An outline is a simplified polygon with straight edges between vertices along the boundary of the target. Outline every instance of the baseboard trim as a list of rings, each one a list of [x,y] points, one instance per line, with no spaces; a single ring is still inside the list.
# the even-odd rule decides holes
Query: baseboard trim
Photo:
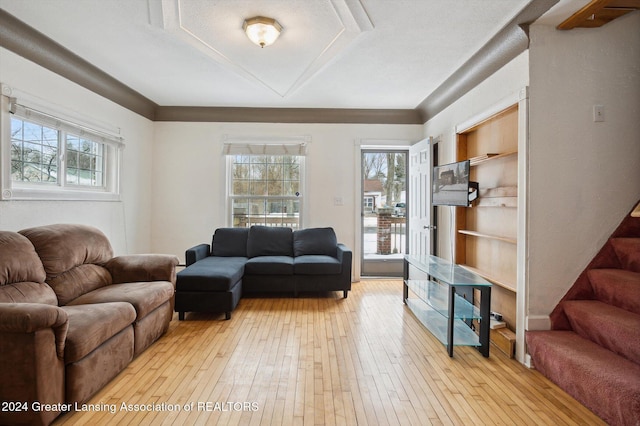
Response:
[[[551,321],[549,315],[531,315],[526,317],[526,331],[543,330],[551,330]]]

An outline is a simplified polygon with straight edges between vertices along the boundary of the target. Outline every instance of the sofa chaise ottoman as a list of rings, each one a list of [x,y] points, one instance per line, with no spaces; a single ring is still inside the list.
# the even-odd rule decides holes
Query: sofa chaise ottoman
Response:
[[[343,291],[345,299],[351,287],[352,253],[344,244],[338,243],[334,228],[311,228],[294,231],[286,227],[253,226],[249,228],[219,228],[214,232],[212,244],[201,244],[188,249],[185,254],[186,268],[177,274],[175,310],[179,313],[179,320],[184,319],[185,312],[224,312],[226,320],[230,318],[242,295],[253,293],[278,292],[289,292],[296,296],[301,292]]]
[[[15,410],[0,410],[0,424],[50,424],[61,412],[74,410],[75,404],[82,404],[124,369],[132,360],[166,332],[173,315],[173,307],[177,257],[169,255],[132,255],[113,257],[111,245],[105,235],[97,229],[88,226],[60,224],[26,229],[19,232],[0,231],[0,400],[22,404]]]

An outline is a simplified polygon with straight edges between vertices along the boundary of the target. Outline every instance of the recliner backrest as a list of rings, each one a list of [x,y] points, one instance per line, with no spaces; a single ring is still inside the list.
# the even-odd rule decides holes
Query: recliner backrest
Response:
[[[90,226],[70,224],[55,224],[27,229],[18,232],[30,240],[42,262],[46,275],[46,281],[55,292],[60,306],[65,305],[74,299],[88,292],[112,283],[111,275],[103,265],[113,257],[113,250],[106,236],[99,230]]]
[[[0,231],[0,303],[42,303],[52,305],[57,305],[57,300],[55,294],[49,286],[45,283],[46,275],[43,265],[32,244],[28,239],[18,233],[9,231]]]

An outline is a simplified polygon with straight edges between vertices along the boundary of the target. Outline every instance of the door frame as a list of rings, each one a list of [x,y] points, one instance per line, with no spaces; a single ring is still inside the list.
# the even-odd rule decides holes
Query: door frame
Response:
[[[433,227],[430,240],[431,248],[431,254],[437,257],[439,253],[438,236],[439,233],[438,230],[439,223],[438,218],[438,213],[439,209],[431,203],[431,222]],[[432,177],[433,175],[433,167],[440,165],[439,158],[439,144],[441,141],[441,137],[432,138],[430,150],[431,160],[431,165]],[[430,183],[433,185],[433,182]]]
[[[409,170],[410,164],[409,147],[396,147],[392,148],[388,147],[369,147],[360,149],[360,166],[362,164],[364,157],[367,153],[392,154],[403,154],[405,158],[405,180],[404,184],[405,188],[405,240],[403,249],[403,253],[407,254],[409,246],[409,218],[408,214],[410,206],[409,203]],[[366,260],[364,250],[364,241],[365,233],[363,232],[365,215],[364,206],[364,188],[361,186],[364,180],[361,167],[360,172],[360,179],[361,185],[359,199],[360,207],[360,241],[362,249],[359,259],[360,261],[360,272],[363,276],[366,262],[376,263],[376,260]],[[380,268],[381,272],[377,274],[375,273],[366,276],[377,277],[401,277],[403,272],[403,258],[391,258],[377,261],[381,264],[397,264],[397,276],[390,271],[383,271],[384,268]]]
[[[358,139],[354,141],[354,158],[359,160],[354,161],[355,165],[354,176],[354,196],[357,200],[362,194],[362,190],[361,173],[362,175],[361,154],[361,150],[380,150],[384,149],[401,150],[408,149],[415,142],[410,140],[390,139]],[[361,280],[361,262],[355,259],[362,259],[362,231],[361,227],[362,213],[362,202],[358,201],[354,210],[353,224],[354,232],[354,245],[353,254],[354,258],[353,267],[353,279],[355,283]]]

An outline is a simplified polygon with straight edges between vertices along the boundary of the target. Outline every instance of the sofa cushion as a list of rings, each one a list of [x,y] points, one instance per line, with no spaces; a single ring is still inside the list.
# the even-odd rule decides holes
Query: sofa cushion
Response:
[[[22,230],[19,232],[30,240],[42,262],[46,273],[46,280],[56,293],[60,305],[64,305],[79,296],[90,291],[111,283],[111,277],[108,271],[101,266],[113,257],[113,251],[107,238],[102,232],[95,228],[83,225],[61,224],[55,224]]]
[[[291,228],[281,227],[253,226],[249,230],[247,244],[247,254],[249,258],[260,256],[293,256],[293,232]]]
[[[54,291],[46,283],[26,282],[19,282],[6,285],[0,285],[0,303],[40,303],[54,306],[58,306],[58,300]]]
[[[232,257],[247,257],[247,243],[249,232],[249,228],[217,228],[214,234],[211,249],[211,256]]]
[[[167,281],[154,281],[152,282],[138,282],[109,285],[87,293],[75,299],[68,304],[74,306],[86,304],[98,304],[112,302],[129,302],[135,309],[138,320],[142,318],[172,298],[174,293],[174,288],[172,283]]]
[[[193,264],[177,273],[176,291],[228,291],[241,279],[244,273],[244,268],[247,258],[245,257],[207,257]]]
[[[45,283],[46,273],[33,245],[28,239],[19,233],[7,231],[0,231],[0,302],[7,303],[42,303],[57,306],[58,302],[52,289]]]
[[[64,352],[64,359],[66,364],[75,362],[83,358],[95,349],[135,321],[137,313],[131,304],[124,302],[113,302],[111,303],[100,303],[87,305],[67,306],[63,307],[69,318],[69,325]]]
[[[79,265],[86,264],[95,264],[102,265],[113,257],[113,251],[107,238],[102,232],[95,228],[82,225],[57,224],[26,229],[19,232],[30,240],[39,256],[46,272],[48,280],[61,274]]]
[[[25,237],[18,233],[7,231],[0,231],[0,286],[13,283],[24,282],[44,282],[46,278],[45,270],[39,257],[32,243]]]
[[[295,274],[304,275],[317,275],[340,274],[342,267],[340,262],[335,257],[324,255],[304,255],[295,257],[293,265],[294,271]]]
[[[258,257],[254,257],[248,260],[245,266],[245,273],[252,275],[293,275],[293,257],[287,256],[260,256]]]
[[[55,292],[60,306],[63,306],[80,296],[94,290],[108,285],[112,283],[112,279],[111,275],[107,269],[101,266],[92,264],[82,264],[71,269],[61,274],[49,279],[48,283]]]
[[[331,256],[335,258],[337,254],[337,238],[333,228],[313,228],[298,230],[293,233],[293,244],[294,256],[313,255],[324,255]]]

